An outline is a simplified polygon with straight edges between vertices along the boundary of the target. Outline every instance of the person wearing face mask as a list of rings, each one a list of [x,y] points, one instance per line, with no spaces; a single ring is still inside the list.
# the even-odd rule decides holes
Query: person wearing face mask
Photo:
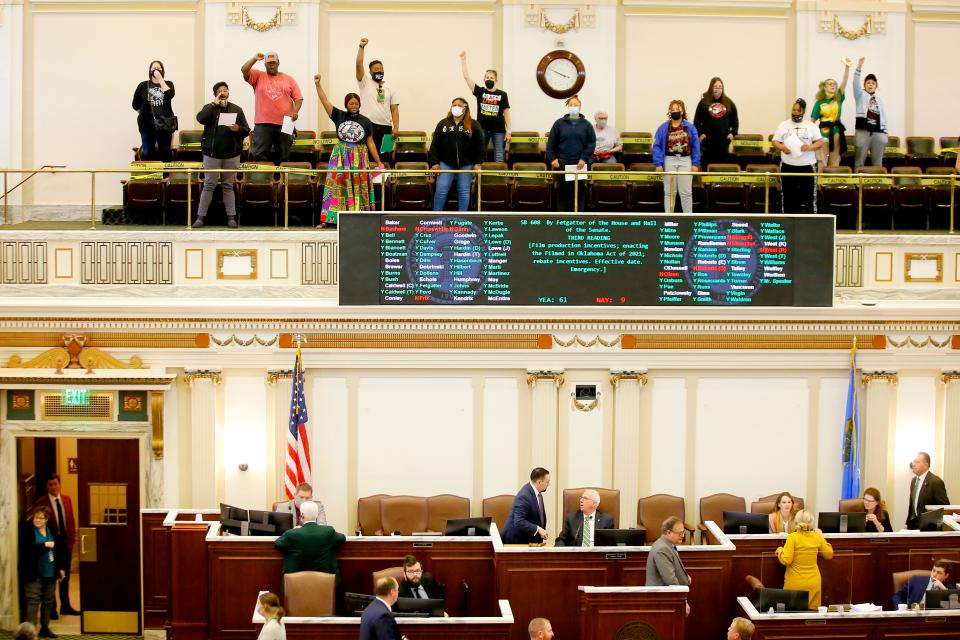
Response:
[[[276,52],[271,51],[266,54],[258,53],[243,64],[241,70],[244,80],[253,87],[255,95],[255,123],[251,153],[252,159],[270,161],[280,164],[288,159],[293,141],[293,136],[282,132],[282,127],[285,117],[290,117],[295,123],[304,100],[298,84],[292,76],[279,71],[279,58]],[[264,62],[265,72],[252,68],[260,60]]]
[[[854,72],[853,87],[856,105],[855,144],[856,148],[855,159],[855,172],[859,172],[864,165],[867,153],[870,152],[871,166],[882,166],[883,155],[888,141],[887,128],[887,117],[883,102],[877,91],[878,82],[874,74],[867,74],[861,86],[861,78],[862,68],[865,58],[861,57]]]
[[[701,150],[701,167],[705,169],[712,163],[729,163],[729,144],[739,132],[739,120],[736,105],[725,93],[723,81],[717,76],[711,79],[707,90],[702,95],[695,112],[694,125],[700,134]]]
[[[243,111],[239,106],[229,101],[229,88],[226,82],[220,81],[213,86],[214,100],[204,106],[196,116],[198,122],[204,126],[201,144],[204,170],[239,168],[243,141],[249,135],[250,129]],[[227,227],[237,228],[234,184],[236,179],[236,173],[231,171],[223,173],[205,171],[203,185],[198,208],[197,218],[192,227],[197,228],[204,226],[204,220],[212,200],[217,184],[221,185],[224,205],[227,217]],[[229,125],[222,121],[234,120]],[[223,118],[222,114],[235,114]]]
[[[608,115],[606,111],[600,110],[595,113],[595,117],[594,132],[596,141],[592,161],[604,163],[617,163],[617,157],[615,154],[622,152],[622,143],[620,139],[620,135],[616,128],[608,123]]]
[[[484,139],[482,129],[477,121],[471,118],[469,107],[465,99],[457,97],[453,100],[447,116],[437,124],[432,139],[428,154],[428,161],[432,169],[448,170],[452,169],[469,170],[479,169],[484,159]],[[448,194],[454,180],[457,179],[458,211],[466,211],[469,206],[472,175],[468,173],[442,173],[437,175],[433,206],[435,211],[444,210]]]
[[[369,157],[373,158],[378,168],[383,168],[373,137],[373,126],[369,119],[360,114],[361,102],[360,96],[354,93],[347,94],[344,99],[345,111],[334,107],[326,95],[321,84],[321,75],[314,75],[315,86],[320,102],[336,128],[338,142],[331,153],[326,174],[319,228],[336,225],[340,211],[371,211],[375,209],[376,191],[369,173],[346,173],[348,169],[365,170],[370,168]]]
[[[275,510],[279,512],[289,513],[293,514],[295,525],[300,527],[303,523],[303,516],[300,508],[307,502],[313,502],[317,507],[317,514],[316,523],[322,525],[327,525],[324,505],[321,501],[312,499],[312,486],[308,483],[300,483],[296,488],[294,500],[277,504]]]
[[[383,80],[385,76],[383,63],[379,60],[372,60],[368,66],[369,73],[364,72],[364,50],[369,42],[367,38],[361,38],[356,58],[355,71],[361,98],[361,113],[369,119],[373,126],[374,141],[378,152],[382,149],[383,139],[386,134],[398,135],[400,121],[398,93]],[[392,158],[391,154],[384,154],[386,160]]]
[[[829,78],[820,83],[811,115],[812,121],[819,121],[820,133],[828,143],[817,150],[817,160],[821,168],[828,166],[838,166],[841,158],[846,149],[845,128],[841,121],[842,107],[845,97],[845,92],[849,74],[850,60],[843,58],[844,72],[840,85],[835,79]]]
[[[553,124],[549,133],[546,150],[547,161],[553,170],[560,170],[570,165],[576,165],[577,170],[583,169],[591,160],[596,147],[596,136],[594,128],[581,112],[582,105],[578,95],[573,95],[565,103],[567,113]],[[586,190],[583,184],[575,188],[576,180],[566,180],[566,175],[558,175],[559,193],[556,209],[562,211],[585,211]]]
[[[178,128],[177,121],[172,109],[172,100],[175,95],[174,83],[166,79],[164,65],[160,60],[153,60],[148,67],[148,79],[139,83],[133,96],[132,108],[138,112],[137,121],[141,139],[141,159],[168,162],[172,159],[171,144],[174,131]]]
[[[672,100],[669,105],[667,121],[660,125],[655,135],[652,151],[653,161],[657,172],[674,172],[679,171],[698,172],[700,163],[700,145],[698,132],[695,126],[687,120],[685,106],[682,100]],[[692,213],[692,175],[666,176],[663,184],[665,213],[672,213],[675,190],[679,191],[683,213]]]
[[[492,140],[495,162],[505,162],[505,147],[509,142],[512,131],[509,100],[507,93],[496,88],[498,78],[497,71],[488,68],[484,73],[484,86],[475,83],[469,73],[466,60],[466,52],[461,50],[460,55],[462,74],[467,85],[477,99],[477,119],[484,133],[485,139],[483,147],[486,151],[488,141]]]
[[[815,174],[817,170],[817,151],[826,144],[818,128],[812,121],[804,120],[806,101],[798,97],[792,106],[790,119],[783,121],[778,127],[773,137],[772,145],[780,151],[781,162],[780,171],[787,173]],[[816,176],[782,176],[782,213],[816,213]]]

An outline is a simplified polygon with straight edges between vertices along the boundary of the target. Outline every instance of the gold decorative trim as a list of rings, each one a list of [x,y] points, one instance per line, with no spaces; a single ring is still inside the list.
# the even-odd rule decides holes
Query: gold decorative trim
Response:
[[[866,387],[870,382],[880,381],[884,381],[892,385],[898,385],[898,373],[895,371],[877,371],[875,372],[863,372],[861,376],[861,384]]]
[[[204,249],[200,248],[188,248],[184,250],[184,279],[195,280],[202,280],[204,277]],[[194,253],[199,253],[199,276],[191,275],[190,264],[190,254]]]
[[[288,249],[270,248],[270,279],[289,279],[289,253]],[[276,275],[274,272],[274,257],[276,253],[278,255],[282,253],[283,254],[282,263],[283,266],[282,275]]]
[[[889,344],[896,348],[904,348],[909,345],[915,348],[924,348],[928,346],[932,346],[936,348],[943,348],[948,346],[951,344],[952,338],[948,337],[939,342],[931,336],[929,336],[923,340],[916,340],[912,337],[905,338],[904,340],[899,343],[892,338],[888,336],[887,340]]]
[[[947,385],[953,382],[960,382],[960,371],[952,371],[948,372],[942,372],[940,379],[943,384]]]
[[[557,388],[564,384],[565,378],[563,371],[531,370],[527,372],[527,382],[528,386],[532,387],[538,382],[544,380],[552,380]]]
[[[159,390],[151,390],[150,395],[152,438],[152,447],[153,455],[155,460],[162,460],[164,452],[164,424],[163,419],[164,397],[164,392]]]
[[[621,372],[610,373],[610,382],[614,389],[618,388],[620,382],[626,380],[635,380],[641,387],[646,385],[648,381],[647,373],[631,371],[621,371]]]
[[[235,335],[237,334],[231,334],[228,338],[221,340],[211,334],[210,339],[216,346],[227,346],[234,344],[244,347],[252,346],[255,343],[263,347],[273,346],[278,340],[278,336],[276,335],[269,339],[263,339],[256,335],[252,336],[249,340],[242,340]]]
[[[878,252],[874,254],[875,259],[874,272],[874,280],[877,282],[893,282],[893,252]],[[879,260],[880,256],[884,256],[888,257],[889,263],[889,278],[880,278],[879,275],[880,271]]]
[[[328,13],[362,13],[366,12],[389,13],[494,13],[494,2],[460,2],[456,1],[438,2],[395,2],[380,0],[369,1],[351,0],[335,0],[328,5]]]
[[[868,37],[874,33],[883,34],[886,30],[886,12],[874,12],[865,16],[864,21],[859,28],[852,30],[847,29],[841,24],[838,14],[827,11],[820,11],[818,30],[822,32],[829,32],[838,37],[842,37],[848,40],[856,40],[864,36]]]
[[[96,348],[86,347],[79,352],[77,359],[81,366],[86,368],[88,373],[92,373],[94,369],[142,369],[147,368],[139,356],[132,356],[128,364]],[[11,356],[5,365],[6,368],[31,368],[44,369],[49,368],[56,369],[56,373],[61,374],[63,368],[67,367],[71,361],[71,356],[67,349],[62,347],[55,347],[25,362],[17,355]]]
[[[293,376],[292,370],[275,370],[273,371],[268,371],[267,374],[266,381],[267,385],[272,386],[276,385],[280,380],[291,380]]]
[[[939,283],[943,281],[943,253],[904,253],[904,281],[910,283]],[[931,260],[936,262],[936,276],[929,278],[914,277],[910,275],[912,261],[929,261]]]
[[[955,282],[960,282],[960,252],[955,254]]]
[[[140,332],[138,333],[86,333],[87,344],[94,344],[99,348],[111,347],[124,348],[209,348],[209,338],[207,333],[156,333]],[[0,347],[55,347],[63,344],[62,339],[63,333],[47,332],[14,332],[6,333],[0,332]]]
[[[258,253],[257,249],[216,249],[216,276],[218,280],[256,280],[258,272]],[[250,271],[244,275],[225,274],[223,271],[224,263],[229,258],[249,258],[249,267]]]
[[[576,345],[583,347],[592,347],[598,344],[608,348],[616,346],[620,343],[621,336],[617,336],[613,340],[607,341],[599,335],[588,341],[583,339],[579,336],[575,336],[568,341],[562,341],[557,336],[553,336],[554,344],[566,348]]]
[[[245,29],[249,28],[261,33],[283,26],[295,25],[297,21],[297,13],[294,2],[287,2],[285,6],[277,5],[272,17],[266,21],[259,22],[253,20],[249,14],[247,4],[232,2],[227,5],[226,12],[226,25],[241,26]]]
[[[303,334],[302,348],[341,349],[487,349],[494,350],[517,349],[550,349],[553,339],[550,335],[522,334],[414,334],[360,333],[321,333],[319,334]],[[296,348],[292,334],[282,333],[279,337],[279,348]]]
[[[621,337],[621,349],[669,349],[673,350],[698,349],[818,350],[841,349],[849,349],[854,337],[857,341],[858,349],[865,350],[881,350],[886,348],[886,337],[882,335],[829,335],[815,334],[781,335],[691,334],[670,335],[652,334],[626,334]]]
[[[583,402],[576,399],[573,394],[571,394],[572,404],[575,409],[582,412],[590,412],[596,409],[599,405],[599,396],[595,399],[589,402]]]
[[[92,386],[113,386],[119,389],[134,387],[168,385],[176,380],[176,375],[144,378],[131,377],[127,378],[117,377],[106,378],[102,377],[86,377],[81,379],[65,378],[54,375],[46,376],[39,375],[26,377],[0,376],[0,386],[13,385],[23,386],[28,385],[61,385],[66,387],[75,386],[87,387]]]
[[[195,370],[193,371],[184,371],[183,376],[184,382],[190,387],[192,387],[195,380],[202,379],[210,380],[216,385],[220,385],[222,382],[222,371],[202,370]]]
[[[60,247],[54,249],[54,279],[73,279],[73,247]],[[60,275],[60,268],[62,263],[60,257],[61,253],[67,254],[70,256],[64,260],[69,269],[65,275]]]
[[[83,2],[67,1],[65,2],[31,2],[31,9],[33,13],[196,13],[198,4],[191,2]]]
[[[590,4],[575,7],[569,20],[564,23],[554,23],[546,16],[546,9],[538,8],[532,3],[525,8],[525,18],[526,26],[540,28],[558,35],[566,33],[572,30],[576,31],[583,27],[591,28],[595,26],[596,16],[594,6]]]

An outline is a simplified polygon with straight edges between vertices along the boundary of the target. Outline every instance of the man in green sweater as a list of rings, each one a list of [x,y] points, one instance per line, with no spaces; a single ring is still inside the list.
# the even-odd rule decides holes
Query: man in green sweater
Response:
[[[335,574],[339,583],[339,569],[335,550],[345,541],[346,537],[330,526],[316,524],[319,509],[314,502],[305,502],[301,507],[304,525],[284,532],[275,542],[275,548],[284,555],[283,574],[304,571],[316,571]]]

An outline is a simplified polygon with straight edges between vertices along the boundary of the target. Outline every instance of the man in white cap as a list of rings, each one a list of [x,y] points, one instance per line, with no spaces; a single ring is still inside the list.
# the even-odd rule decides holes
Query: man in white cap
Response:
[[[297,83],[293,77],[279,71],[279,58],[276,52],[271,51],[266,54],[258,53],[243,64],[241,70],[244,78],[255,90],[255,123],[251,153],[254,160],[264,160],[273,161],[278,164],[288,159],[294,135],[282,133],[284,118],[288,117],[295,123],[303,101],[303,96]],[[260,60],[264,62],[265,72],[252,68]]]

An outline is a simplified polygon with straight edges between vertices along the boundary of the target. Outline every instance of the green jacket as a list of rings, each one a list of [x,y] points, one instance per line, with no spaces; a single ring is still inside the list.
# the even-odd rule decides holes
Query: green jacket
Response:
[[[339,570],[336,554],[336,548],[346,540],[345,536],[329,526],[309,522],[300,527],[285,531],[275,542],[275,548],[284,554],[282,573],[293,573],[303,571],[316,571],[335,574],[339,582]]]

